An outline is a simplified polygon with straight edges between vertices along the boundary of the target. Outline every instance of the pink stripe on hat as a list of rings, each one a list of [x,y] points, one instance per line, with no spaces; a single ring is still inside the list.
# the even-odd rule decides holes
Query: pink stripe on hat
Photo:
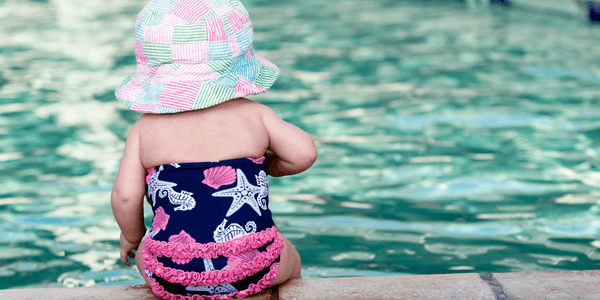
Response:
[[[235,35],[233,35],[227,38],[230,47],[232,51],[232,55],[234,56],[238,56],[242,53],[241,52],[239,48],[237,40]]]
[[[155,105],[143,105],[135,103],[134,103],[131,108],[133,110],[143,113],[151,113],[155,111],[156,107]]]
[[[157,70],[152,79],[151,84],[155,84],[166,83],[179,80],[178,79],[178,71],[174,69],[167,65],[161,65]]]
[[[147,63],[147,58],[144,54],[143,43],[136,41],[134,43],[134,52],[136,56],[136,60],[138,65],[146,65]]]
[[[153,78],[151,83],[154,84],[167,83],[180,81],[183,82],[200,82],[217,78],[221,76],[219,73],[215,72],[206,66],[204,65],[182,65],[178,70],[174,70],[171,66],[160,66]]]
[[[268,66],[273,68],[277,68],[277,66],[271,62],[267,60],[260,57],[261,56],[256,55],[255,58],[263,65]]]
[[[219,18],[214,18],[206,21],[207,39],[208,42],[222,41],[227,39],[225,38],[227,38],[222,20]]]
[[[151,75],[150,67],[149,67],[146,65],[138,65],[136,70],[136,74],[138,78],[139,81],[141,81],[145,79],[147,77]]]
[[[174,5],[169,13],[173,15],[177,16],[181,18],[187,22],[191,23],[196,21],[207,13],[212,9],[211,6],[204,1],[194,0],[179,0]]]
[[[161,25],[172,26],[186,24],[186,21],[179,17],[169,14],[167,14],[163,19],[161,23]]]
[[[254,94],[267,91],[267,89],[256,86],[256,85],[245,78],[240,76],[238,82],[235,87],[236,95],[236,97],[242,97],[249,94]]]
[[[174,82],[165,84],[160,97],[159,105],[181,110],[187,110],[191,109],[196,97],[196,92],[199,88],[202,83],[200,82]]]
[[[208,62],[208,51],[209,51],[207,43],[195,43],[191,44],[171,45],[173,64],[202,64]]]
[[[244,24],[248,23],[244,14],[238,10],[228,10],[227,15],[234,31],[236,33],[242,30],[244,25]]]
[[[145,32],[144,37],[144,42],[154,43],[167,44],[172,44],[172,33],[173,29],[169,26],[148,26]]]
[[[214,79],[221,77],[222,76],[205,65],[183,65],[179,70],[180,78],[179,76],[178,80],[183,81],[204,81]]]
[[[153,78],[158,70],[159,70],[160,66],[155,66],[150,68],[150,73],[152,77],[153,75]]]
[[[118,99],[119,98],[125,99],[132,102],[144,91],[144,87],[142,83],[131,78],[129,83],[125,86],[117,91],[115,95]]]

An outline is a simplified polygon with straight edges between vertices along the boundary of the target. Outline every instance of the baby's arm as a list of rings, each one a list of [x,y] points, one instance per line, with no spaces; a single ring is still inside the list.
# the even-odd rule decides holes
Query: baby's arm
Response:
[[[272,154],[267,151],[267,162],[269,175],[276,177],[297,174],[307,169],[313,164],[317,157],[317,150],[314,142],[310,135],[299,128],[282,120],[276,113],[264,105],[261,112],[262,119],[269,136],[269,145],[268,149]]]
[[[132,250],[137,248],[143,237],[146,231],[144,224],[143,213],[143,197],[146,191],[145,184],[145,178],[146,172],[140,160],[139,135],[134,124],[128,136],[123,157],[119,169],[111,194],[111,204],[114,216],[121,230],[121,259],[126,265],[130,265],[126,256],[134,257]]]

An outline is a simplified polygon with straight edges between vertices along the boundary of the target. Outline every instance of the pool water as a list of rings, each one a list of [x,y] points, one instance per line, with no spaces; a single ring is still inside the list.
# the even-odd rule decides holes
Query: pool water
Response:
[[[275,222],[301,253],[304,277],[351,276],[598,269],[600,261],[600,155],[600,28],[578,19],[504,6],[473,7],[461,1],[407,0],[287,1],[245,0],[255,28],[255,47],[260,55],[279,65],[282,76],[270,92],[251,98],[272,107],[284,119],[308,131],[317,142],[320,157],[309,171],[295,176],[269,179]],[[0,288],[104,285],[142,283],[136,269],[119,263],[119,230],[110,211],[110,191],[122,153],[127,131],[139,116],[114,100],[113,90],[127,76],[134,73],[133,22],[144,1],[89,0],[0,0],[0,193]],[[146,223],[150,225],[151,211],[147,208]]]

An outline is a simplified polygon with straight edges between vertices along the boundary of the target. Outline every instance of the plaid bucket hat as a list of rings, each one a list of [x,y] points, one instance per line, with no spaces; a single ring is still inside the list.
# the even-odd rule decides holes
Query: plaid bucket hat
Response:
[[[135,75],[127,77],[115,92],[116,98],[127,107],[140,113],[172,113],[206,108],[231,99],[264,92],[275,82],[279,75],[278,68],[272,63],[258,56],[252,48],[253,33],[248,12],[239,0],[154,0],[145,6],[136,19],[134,50],[137,61],[137,67]]]

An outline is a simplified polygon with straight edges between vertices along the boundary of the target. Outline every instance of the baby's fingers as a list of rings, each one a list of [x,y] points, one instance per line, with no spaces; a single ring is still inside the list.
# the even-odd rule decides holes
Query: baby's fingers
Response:
[[[130,266],[130,263],[127,258],[129,255],[129,253],[128,253],[123,250],[121,250],[120,255],[122,261],[126,266]],[[130,252],[131,254],[131,251]]]

